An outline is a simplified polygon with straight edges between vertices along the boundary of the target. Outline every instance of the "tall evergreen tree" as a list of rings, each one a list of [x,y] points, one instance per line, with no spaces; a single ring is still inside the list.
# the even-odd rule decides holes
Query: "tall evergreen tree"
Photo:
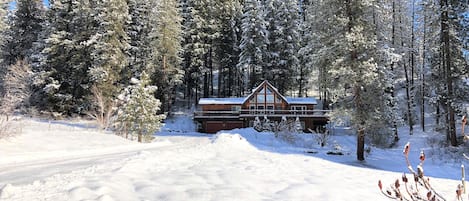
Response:
[[[241,31],[240,27],[242,11],[242,6],[239,0],[227,0],[218,2],[219,6],[217,10],[219,24],[219,32],[216,43],[216,56],[219,67],[218,92],[218,96],[222,97],[240,95],[241,91],[239,84],[240,74],[236,66],[239,60],[239,51],[240,35]]]
[[[90,47],[94,42],[91,38],[97,25],[92,16],[91,10],[98,6],[94,2],[86,0],[51,0],[50,5],[49,14],[47,18],[49,25],[45,42],[45,47],[42,52],[45,58],[40,67],[43,71],[42,76],[45,81],[38,84],[42,86],[40,91],[35,93],[47,95],[47,98],[43,98],[35,105],[43,109],[55,111],[68,114],[76,113],[80,113],[88,107],[87,95],[90,94],[90,85],[88,73],[92,60]]]
[[[250,91],[247,89],[253,89],[261,80],[263,66],[266,66],[264,56],[267,46],[267,38],[266,23],[263,16],[262,6],[258,0],[246,0],[244,5],[242,23],[241,28],[243,29],[240,47],[240,56],[238,66],[244,74],[243,80],[245,85],[245,91]]]
[[[154,84],[159,88],[157,92],[157,98],[161,100],[163,105],[162,111],[167,112],[171,109],[172,100],[176,95],[175,87],[182,82],[183,71],[181,69],[181,60],[180,53],[182,49],[181,46],[181,26],[182,18],[180,13],[178,4],[176,0],[163,0],[158,3],[155,15],[155,19],[154,40],[152,45],[154,49],[153,52],[153,60],[151,69],[153,73],[152,78]]]
[[[92,62],[91,67],[88,71],[91,81],[95,83],[98,88],[103,91],[106,102],[113,102],[115,99],[122,89],[122,70],[126,67],[128,62],[127,51],[129,48],[129,38],[126,32],[125,27],[126,23],[130,20],[127,4],[125,0],[117,0],[113,1],[101,0],[97,0],[97,7],[94,11],[94,16],[98,26],[95,33],[92,37],[92,41],[93,43],[91,52]]]
[[[376,121],[381,119],[379,117],[384,106],[383,101],[375,99],[376,95],[382,93],[384,88],[381,79],[386,75],[377,64],[378,59],[376,45],[377,39],[374,31],[374,28],[371,14],[375,1],[351,0],[342,1],[340,0],[326,0],[316,2],[319,10],[322,10],[315,19],[319,21],[315,24],[322,24],[322,28],[316,31],[318,35],[325,44],[321,47],[315,50],[317,57],[325,57],[321,59],[326,66],[328,76],[334,80],[329,86],[329,91],[336,107],[335,114],[341,117],[348,116],[353,126],[357,131],[357,160],[364,160],[364,152],[365,134],[370,134],[375,131]]]
[[[45,16],[45,9],[42,0],[16,0],[16,9],[11,16],[9,30],[6,32],[4,42],[3,60],[5,65],[10,65],[15,64],[17,60],[29,60],[33,52],[33,45],[37,40],[43,28],[43,24]]]
[[[147,71],[152,59],[151,55],[152,53],[152,46],[151,41],[152,39],[150,34],[154,26],[151,21],[153,15],[152,14],[153,5],[152,1],[148,0],[127,0],[127,4],[129,8],[129,13],[130,19],[126,25],[126,32],[129,38],[128,61],[128,65],[123,69],[122,76],[122,82],[124,85],[128,85],[131,78],[134,77],[138,78],[143,71]]]
[[[185,75],[186,96],[194,97],[195,101],[193,102],[197,102],[201,88],[200,86],[203,85],[204,96],[208,96],[209,91],[207,82],[208,76],[207,58],[209,54],[211,45],[209,42],[209,37],[210,35],[206,16],[210,14],[206,12],[208,8],[208,1],[192,0],[187,0],[183,5],[184,17],[183,22],[184,32],[183,39],[184,37],[183,48],[184,52],[183,55],[184,66],[183,67]]]

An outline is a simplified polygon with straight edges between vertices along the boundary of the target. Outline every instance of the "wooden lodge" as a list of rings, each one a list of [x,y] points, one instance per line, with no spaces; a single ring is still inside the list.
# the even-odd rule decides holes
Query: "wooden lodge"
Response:
[[[308,132],[309,129],[314,130],[321,128],[327,123],[328,119],[326,110],[316,110],[315,107],[318,103],[316,99],[311,97],[302,98],[290,97],[286,97],[279,93],[278,90],[267,81],[263,81],[258,87],[254,89],[252,93],[246,97],[232,98],[201,98],[198,103],[198,110],[194,112],[194,119],[198,124],[198,128],[200,132],[211,133],[215,133],[221,130],[229,130],[237,128],[253,127],[255,119],[269,119],[270,122],[275,121],[279,122],[285,118],[291,121],[300,121],[303,131]]]

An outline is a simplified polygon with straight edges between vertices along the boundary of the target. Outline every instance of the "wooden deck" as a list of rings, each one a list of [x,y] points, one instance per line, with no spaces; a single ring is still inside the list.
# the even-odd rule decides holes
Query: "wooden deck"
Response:
[[[330,110],[242,110],[238,111],[194,111],[194,120],[209,119],[238,119],[245,118],[266,117],[268,118],[273,117],[277,118],[282,117],[290,118],[297,117],[307,118],[324,119],[329,119]]]

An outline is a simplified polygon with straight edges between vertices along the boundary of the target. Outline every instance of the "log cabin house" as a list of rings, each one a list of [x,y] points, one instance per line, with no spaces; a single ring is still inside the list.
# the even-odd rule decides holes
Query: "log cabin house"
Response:
[[[280,121],[284,118],[291,120],[300,119],[302,130],[308,133],[309,129],[314,130],[321,128],[328,123],[327,110],[316,110],[315,107],[318,103],[316,99],[311,97],[302,98],[290,97],[286,97],[279,93],[278,90],[267,81],[263,81],[258,87],[253,90],[251,94],[246,97],[228,98],[201,98],[198,103],[198,110],[194,112],[194,119],[198,124],[198,131],[208,133],[215,133],[221,130],[230,130],[236,128],[252,127],[256,118],[262,119],[267,118],[271,121]]]

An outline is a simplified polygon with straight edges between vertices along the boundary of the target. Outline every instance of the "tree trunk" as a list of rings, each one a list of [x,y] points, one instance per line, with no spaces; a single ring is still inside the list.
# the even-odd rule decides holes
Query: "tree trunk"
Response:
[[[407,114],[406,114],[408,122],[409,128],[409,134],[411,135],[413,134],[412,107],[412,100],[410,88],[411,86],[411,81],[409,77],[409,72],[405,59],[403,63],[405,77],[406,87],[407,108]],[[403,30],[403,26],[401,26],[400,29],[401,47],[403,48],[406,46],[403,37],[404,39]],[[403,24],[402,20],[402,16],[399,16],[399,24]],[[399,9],[399,13],[401,13],[400,7]]]
[[[455,113],[451,103],[453,99],[453,82],[451,66],[452,65],[451,58],[450,50],[449,21],[449,16],[448,11],[449,7],[448,0],[442,0],[440,3],[442,8],[441,19],[441,28],[443,51],[444,55],[443,60],[444,58],[444,64],[446,72],[446,81],[448,97],[446,104],[448,115],[448,120],[447,124],[448,133],[452,146],[457,146],[456,132],[455,125]]]
[[[426,53],[426,37],[427,21],[427,17],[425,9],[426,8],[424,5],[424,12],[423,31],[422,51],[422,58],[421,77],[421,125],[422,131],[426,132],[425,131],[425,77]]]
[[[365,159],[364,155],[365,141],[365,133],[363,128],[359,128],[357,132],[357,159],[360,161],[364,161]]]

